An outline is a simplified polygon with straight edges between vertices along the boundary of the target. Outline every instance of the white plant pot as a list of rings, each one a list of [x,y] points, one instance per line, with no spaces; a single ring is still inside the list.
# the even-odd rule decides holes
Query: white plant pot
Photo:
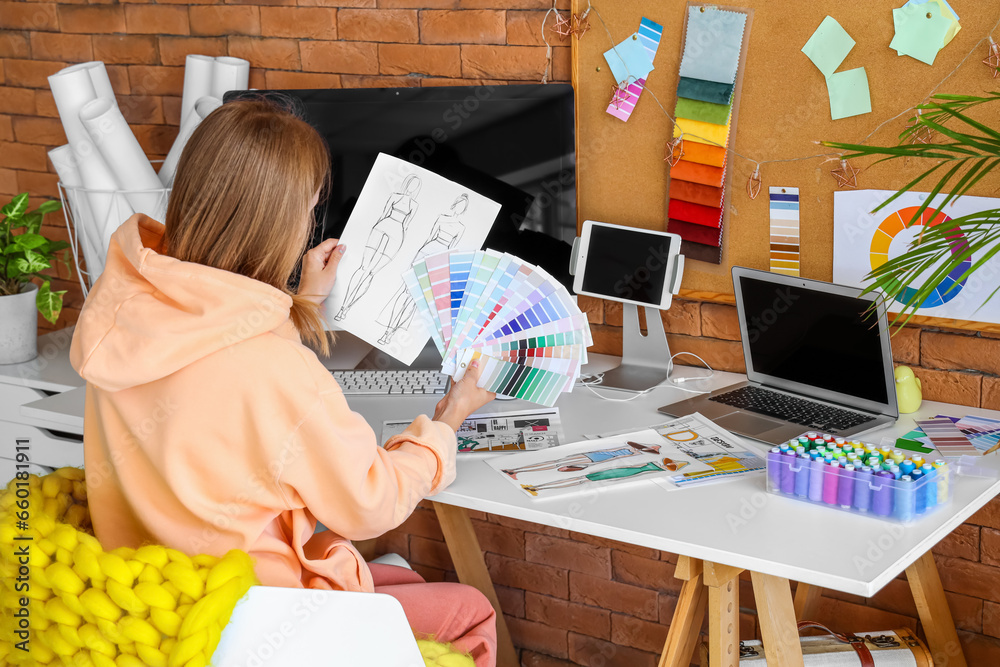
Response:
[[[33,360],[37,355],[37,318],[36,297],[39,286],[28,282],[19,294],[4,296],[0,296],[0,364],[12,364]]]

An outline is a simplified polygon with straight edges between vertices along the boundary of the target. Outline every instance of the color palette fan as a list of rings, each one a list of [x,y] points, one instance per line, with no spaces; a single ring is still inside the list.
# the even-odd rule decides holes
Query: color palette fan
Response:
[[[579,309],[565,287],[539,267],[526,263],[514,256],[487,250],[475,252],[453,251],[434,255],[414,264],[402,277],[417,308],[429,325],[432,339],[444,359],[441,370],[459,381],[472,360],[479,359],[484,368],[478,385],[500,394],[552,406],[562,393],[571,391],[587,358],[586,348],[593,343],[587,317]]]

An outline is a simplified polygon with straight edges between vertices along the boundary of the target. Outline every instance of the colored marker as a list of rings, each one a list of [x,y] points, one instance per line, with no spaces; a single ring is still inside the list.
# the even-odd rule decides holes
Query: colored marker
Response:
[[[904,522],[912,520],[915,514],[916,508],[916,494],[912,478],[908,475],[904,475],[898,480],[896,484],[894,504],[894,516],[899,520]]]
[[[870,508],[871,502],[871,477],[872,469],[868,466],[864,466],[855,471],[855,479],[853,505],[855,509],[861,512],[867,513]]]
[[[893,474],[887,471],[881,470],[875,474],[871,485],[873,498],[872,507],[874,514],[881,516],[888,516],[892,514],[893,496]]]
[[[855,469],[853,465],[847,463],[840,471],[840,476],[838,492],[838,502],[841,507],[845,509],[850,509],[853,501],[855,477]]]

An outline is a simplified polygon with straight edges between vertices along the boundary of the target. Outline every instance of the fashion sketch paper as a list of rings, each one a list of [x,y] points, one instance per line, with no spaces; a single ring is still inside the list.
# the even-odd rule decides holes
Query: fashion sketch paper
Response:
[[[404,283],[402,275],[415,264],[437,254],[452,250],[480,250],[500,210],[500,204],[428,170],[385,154],[379,154],[340,239],[348,250],[338,268],[334,289],[324,303],[324,315],[329,328],[346,330],[404,363],[412,363],[430,337],[430,330],[423,318],[415,316],[416,308],[411,291]]]

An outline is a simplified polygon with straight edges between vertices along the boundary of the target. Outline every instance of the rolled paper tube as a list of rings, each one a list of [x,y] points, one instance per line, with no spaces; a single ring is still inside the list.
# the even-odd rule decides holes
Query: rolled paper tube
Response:
[[[120,189],[116,177],[92,141],[79,116],[80,110],[87,104],[98,98],[89,67],[72,66],[59,71],[48,78],[53,97],[70,146],[76,159],[83,186],[88,190],[87,196],[93,228],[87,232],[93,235],[98,248],[102,266],[106,257],[110,234],[105,233],[108,227],[117,228],[131,213],[126,202],[118,202],[113,192]]]
[[[840,469],[840,476],[838,492],[838,504],[843,508],[850,509],[853,504],[855,476],[855,470],[853,465],[849,464]]]
[[[70,66],[60,71],[64,73],[80,70],[86,70],[92,82],[97,97],[107,98],[113,102],[117,103],[114,91],[104,63],[100,61],[90,61]]]
[[[134,211],[148,216],[162,222],[166,206],[166,197],[161,183],[140,145],[128,125],[116,103],[104,98],[98,98],[84,105],[80,111],[80,118],[95,144],[111,170]]]
[[[224,56],[215,58],[212,76],[211,96],[222,100],[225,93],[232,90],[242,91],[248,88],[250,65],[248,61],[238,58]]]
[[[215,58],[210,56],[194,54],[188,54],[185,60],[184,78],[179,126],[183,127],[199,99],[212,95],[212,83],[215,66]]]
[[[203,97],[197,101],[192,112],[185,123],[181,125],[179,132],[159,171],[159,179],[164,187],[171,187],[178,163],[187,142],[200,122],[223,103],[215,97]]]
[[[721,225],[723,212],[721,208],[704,206],[670,198],[668,206],[668,218],[719,229]]]
[[[723,187],[725,169],[687,161],[682,159],[670,168],[670,173],[671,181],[675,180],[682,180],[714,187]]]
[[[772,447],[767,456],[766,462],[768,485],[769,490],[780,490],[781,456],[781,450],[777,447]]]
[[[893,475],[887,471],[879,471],[874,476],[871,483],[873,499],[872,505],[873,513],[879,516],[891,516],[893,508],[894,480]]]
[[[823,488],[823,502],[829,505],[834,505],[838,504],[838,496],[840,477],[839,473],[841,469],[836,461],[831,461],[827,463],[824,473]]]
[[[797,470],[796,457],[795,453],[791,449],[782,453],[782,463],[780,480],[781,490],[784,493],[790,494],[794,493],[795,470]],[[795,468],[792,467],[795,463]]]
[[[823,498],[823,490],[824,474],[826,465],[823,458],[818,457],[810,462],[809,488],[807,497],[811,500],[817,502],[822,502]]]
[[[855,470],[855,478],[853,504],[854,509],[861,512],[868,512],[871,506],[871,468],[867,466],[863,466],[860,470]]]
[[[811,467],[811,461],[807,454],[801,454],[798,458],[795,463],[798,467],[795,472],[794,489],[795,495],[801,497],[807,497],[809,488],[809,479]]]
[[[906,475],[895,481],[895,491],[893,516],[898,520],[904,522],[912,520],[914,518],[916,510],[916,495],[915,484],[910,476]]]
[[[670,219],[668,225],[668,231],[678,234],[682,239],[694,242],[718,247],[721,243],[721,230],[714,228],[690,223],[674,219]]]
[[[717,104],[730,104],[734,88],[734,84],[726,84],[685,77],[680,77],[677,93],[678,97],[704,101]]]
[[[75,156],[70,146],[67,144],[48,151],[48,156],[54,167],[61,183],[66,186],[65,193],[71,209],[69,212],[64,211],[64,215],[69,215],[75,223],[75,234],[86,264],[88,273],[91,277],[90,284],[102,273],[104,262],[94,230],[96,226],[86,197],[81,189],[83,184]]]

